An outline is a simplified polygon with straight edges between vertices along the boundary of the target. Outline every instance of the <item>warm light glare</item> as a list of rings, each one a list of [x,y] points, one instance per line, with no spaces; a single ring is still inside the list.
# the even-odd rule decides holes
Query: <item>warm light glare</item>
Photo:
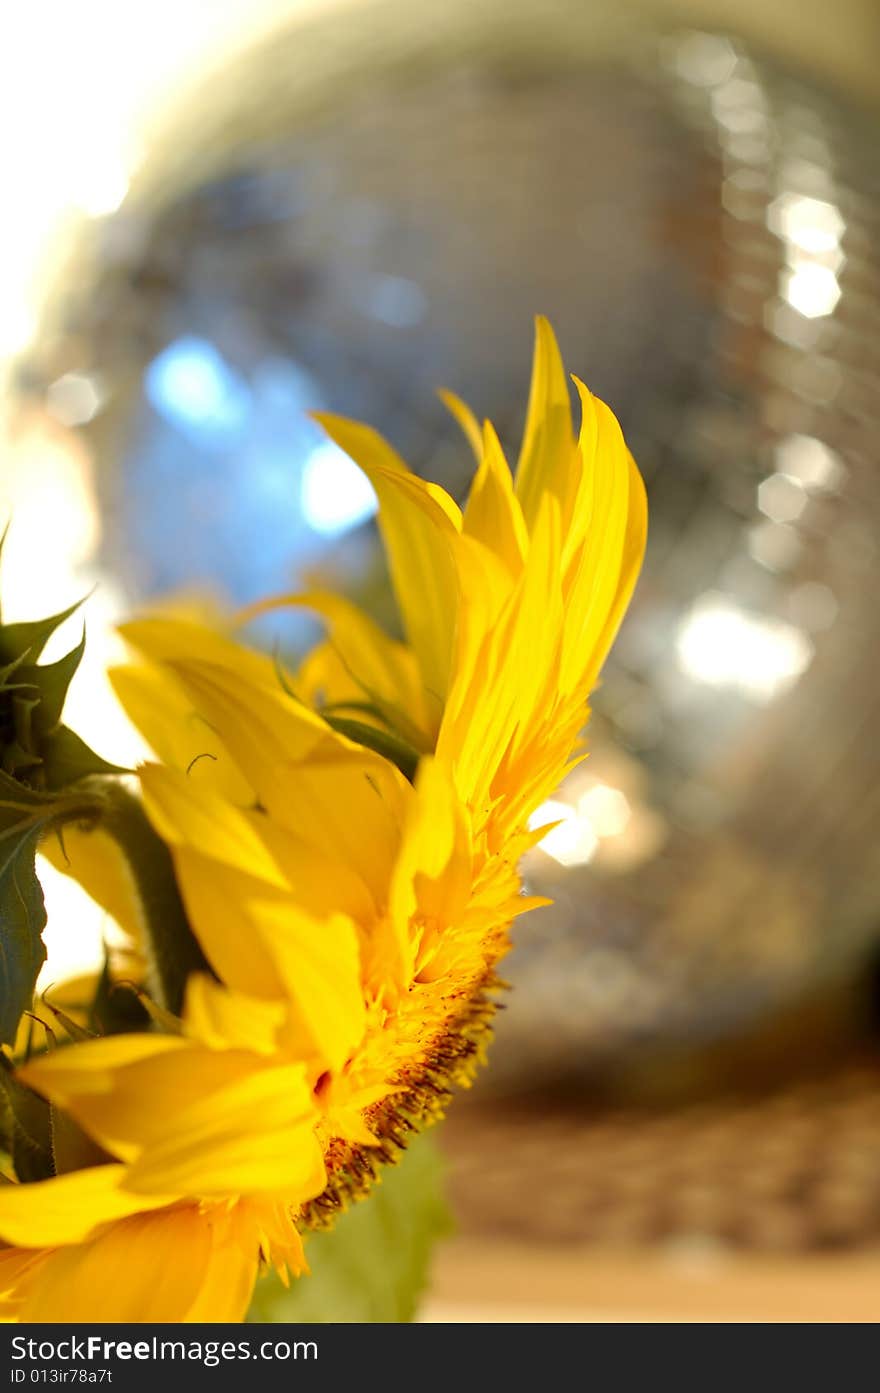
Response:
[[[695,681],[714,687],[731,688],[754,700],[767,701],[792,685],[808,666],[813,654],[812,642],[800,629],[781,621],[750,614],[722,595],[706,594],[698,601],[680,627],[677,639],[678,660],[684,672]]]
[[[801,541],[795,529],[789,525],[768,520],[757,524],[749,530],[747,537],[747,548],[750,555],[754,560],[767,569],[776,572],[781,572],[791,568],[799,558],[802,548]]]
[[[85,624],[87,646],[64,705],[64,720],[104,757],[127,768],[149,753],[143,739],[127,719],[110,686],[106,668],[123,658],[123,644],[114,627],[127,607],[123,596],[108,578],[95,569],[94,560],[100,538],[100,521],[90,460],[81,445],[69,435],[39,429],[4,443],[4,464],[0,492],[0,520],[11,519],[0,570],[0,588],[4,617],[11,621],[34,619],[65,609],[74,600],[90,596],[81,609],[52,635],[40,661],[55,661],[77,644]],[[39,988],[101,966],[107,915],[72,881],[40,857],[38,870],[45,895],[49,922],[45,936],[48,958],[40,977]],[[80,413],[96,404],[97,395],[86,379],[71,375],[55,383],[55,406]]]
[[[591,823],[574,808],[558,800],[546,800],[529,819],[529,828],[535,830],[549,823],[555,823],[538,844],[541,850],[564,867],[569,867],[586,864],[594,857],[598,844],[598,838]]]
[[[597,837],[602,838],[618,836],[625,831],[631,819],[632,811],[628,800],[622,791],[604,784],[597,784],[578,799],[577,809],[579,816],[589,822]]]
[[[51,415],[63,425],[73,427],[87,424],[96,414],[101,404],[101,395],[94,379],[79,373],[66,373],[50,385],[47,394],[47,406]]]
[[[807,502],[807,497],[801,482],[783,473],[775,473],[760,484],[757,491],[759,510],[773,522],[780,523],[794,522],[801,514]]]
[[[69,252],[69,224],[77,218],[99,218],[115,212],[122,204],[154,121],[182,81],[193,82],[225,53],[240,46],[243,36],[283,17],[284,8],[301,12],[332,0],[212,0],[211,4],[181,4],[173,0],[155,0],[148,8],[120,4],[113,0],[82,0],[67,6],[54,0],[29,0],[28,4],[10,7],[4,17],[0,122],[11,135],[4,144],[6,188],[14,191],[0,228],[0,363],[25,349],[36,331],[42,302],[51,289],[55,271]]]
[[[813,256],[819,257],[834,253],[838,248],[845,226],[841,213],[834,204],[811,197],[787,192],[777,197],[768,210],[768,224],[772,231],[791,245]]]
[[[697,86],[712,88],[728,82],[736,67],[737,59],[731,43],[722,36],[694,31],[676,42],[674,65],[683,78]]]
[[[791,270],[783,273],[782,284],[784,297],[792,307],[807,318],[815,318],[831,314],[839,301],[841,292],[836,274],[831,268],[811,261],[798,261]]]
[[[776,456],[778,470],[786,475],[799,481],[805,489],[818,492],[834,492],[839,486],[846,471],[838,455],[822,441],[814,437],[801,434],[793,434],[784,438],[777,447]]]

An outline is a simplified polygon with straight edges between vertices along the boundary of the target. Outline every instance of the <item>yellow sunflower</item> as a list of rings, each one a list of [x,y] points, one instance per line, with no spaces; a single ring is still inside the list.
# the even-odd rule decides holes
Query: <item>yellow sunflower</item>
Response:
[[[535,902],[523,899],[516,863],[533,840],[527,820],[577,758],[587,699],[632,593],[645,544],[646,510],[642,483],[612,413],[580,384],[582,427],[575,437],[565,376],[550,326],[540,319],[525,435],[515,482],[490,424],[481,429],[464,405],[447,398],[477,454],[477,469],[464,512],[440,487],[417,478],[373,430],[338,418],[320,418],[331,437],[363,467],[379,497],[380,524],[407,641],[394,641],[349,603],[326,593],[268,602],[308,604],[326,621],[327,637],[292,678],[215,627],[179,618],[142,619],[123,631],[146,662],[116,674],[117,691],[161,761],[140,771],[144,805],[154,829],[170,848],[187,918],[211,972],[189,976],[178,1034],[147,1033],[72,1044],[27,1065],[22,1080],[70,1116],[106,1152],[106,1163],[41,1182],[0,1187],[0,1280],[11,1319],[229,1319],[243,1316],[259,1260],[303,1270],[297,1228],[319,1224],[368,1188],[380,1162],[394,1159],[410,1130],[439,1115],[453,1084],[467,1082],[487,1039],[498,961],[506,950],[511,919]],[[176,1282],[160,1299],[151,1289],[171,1249]],[[136,1265],[123,1260],[129,1246],[142,1254]]]

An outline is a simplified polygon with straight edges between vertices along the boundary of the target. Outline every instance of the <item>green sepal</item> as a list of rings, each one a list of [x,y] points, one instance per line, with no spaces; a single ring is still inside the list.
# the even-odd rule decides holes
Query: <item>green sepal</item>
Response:
[[[324,717],[331,728],[356,743],[366,747],[379,754],[395,765],[409,782],[414,782],[420,756],[418,751],[397,735],[391,732],[352,718],[329,715],[325,712]]]
[[[130,772],[104,760],[60,721],[68,689],[82,659],[86,640],[85,629],[78,644],[54,663],[38,664],[35,660],[53,630],[76,610],[77,605],[49,619],[16,625],[0,625],[0,743],[0,770],[39,790],[58,790],[92,775],[109,775]]]
[[[28,787],[0,770],[0,953],[0,1041],[13,1045],[22,1014],[31,1006],[37,977],[47,954],[41,935],[47,920],[42,890],[36,873],[35,858],[40,838],[49,830],[68,821],[81,821],[98,816],[103,805],[102,795],[93,789],[57,794],[44,794]]]
[[[126,774],[133,771],[106,761],[98,755],[77,735],[67,727],[61,725],[48,739],[43,757],[43,768],[45,772],[45,784],[48,789],[59,791],[88,777]]]
[[[88,1027],[99,1034],[105,1035],[138,1032],[148,1030],[152,1021],[142,1002],[137,988],[131,983],[115,981],[110,970],[109,958],[105,951],[105,959],[88,1012]]]
[[[74,1119],[22,1083],[15,1075],[7,1057],[0,1054],[0,1113],[3,1141],[19,1181],[26,1184],[113,1160],[108,1153],[89,1137]]]
[[[26,662],[13,673],[16,684],[27,685],[35,689],[38,699],[38,722],[35,733],[45,736],[59,724],[64,703],[70,683],[80,664],[85,650],[86,635],[84,627],[80,642],[64,656],[52,663],[41,665]]]
[[[51,1003],[44,992],[41,996],[41,1007],[48,1011],[54,1019],[63,1029],[72,1041],[84,1042],[96,1038],[96,1033],[84,1026],[80,1025],[59,1007]]]
[[[42,936],[47,919],[42,890],[35,870],[35,856],[43,825],[40,819],[44,806],[39,797],[5,774],[0,773],[0,950],[0,1041],[13,1045],[22,1013],[30,1007],[38,974],[47,954]]]
[[[21,1083],[13,1074],[11,1065],[5,1055],[0,1055],[0,1090],[2,1094],[3,1128],[7,1149],[11,1157],[18,1181],[27,1182],[43,1180],[55,1174],[50,1106],[44,1099]]]
[[[8,664],[28,654],[34,659],[38,657],[48,640],[58,627],[78,610],[88,596],[84,596],[68,608],[54,615],[39,620],[20,622],[12,624],[0,624],[0,663]]]
[[[54,1105],[50,1105],[50,1125],[52,1149],[53,1173],[59,1175],[110,1162],[114,1159],[78,1125],[72,1117]]]

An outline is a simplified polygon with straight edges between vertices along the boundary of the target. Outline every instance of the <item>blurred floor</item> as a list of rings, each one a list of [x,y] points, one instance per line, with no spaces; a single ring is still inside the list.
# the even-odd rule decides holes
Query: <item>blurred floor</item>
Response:
[[[873,1321],[880,1317],[880,1104],[876,1060],[866,1055],[794,1081],[690,1104],[612,1107],[560,1099],[469,1100],[454,1109],[442,1133],[458,1234],[439,1253],[425,1320],[684,1320]]]
[[[855,1255],[795,1257],[740,1255],[702,1261],[645,1250],[605,1253],[585,1246],[565,1247],[460,1237],[447,1241],[438,1252],[430,1295],[423,1307],[422,1320],[432,1322],[727,1322],[874,1323],[880,1315],[880,1251]]]

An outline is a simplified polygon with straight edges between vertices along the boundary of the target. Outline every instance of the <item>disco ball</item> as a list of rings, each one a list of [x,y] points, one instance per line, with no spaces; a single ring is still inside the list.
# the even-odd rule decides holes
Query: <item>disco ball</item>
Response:
[[[311,572],[329,571],[393,624],[375,533],[355,483],[326,456],[305,412],[318,405],[368,420],[388,435],[415,469],[461,492],[469,463],[434,389],[449,386],[494,420],[511,451],[523,422],[533,313],[551,317],[568,364],[616,409],[650,489],[649,554],[633,607],[594,700],[590,758],[561,792],[562,826],[529,860],[529,880],[556,903],[519,924],[508,973],[518,992],[500,1030],[499,1078],[545,1077],[678,1042],[696,1050],[742,1033],[829,983],[850,981],[875,950],[880,910],[875,864],[880,736],[877,435],[880,424],[878,170],[873,121],[728,33],[652,29],[593,5],[506,3],[431,11],[385,3],[275,32],[173,109],[120,211],[85,230],[19,382],[21,396],[47,403],[92,453],[105,521],[101,563],[134,603],[196,581],[211,580],[242,602]]]

